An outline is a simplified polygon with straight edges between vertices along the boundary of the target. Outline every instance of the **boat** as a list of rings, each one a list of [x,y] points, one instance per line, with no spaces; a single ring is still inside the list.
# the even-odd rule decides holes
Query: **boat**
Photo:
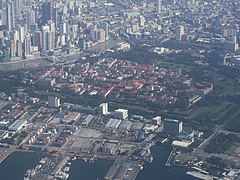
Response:
[[[148,163],[152,163],[153,159],[153,156],[148,156],[146,160]]]

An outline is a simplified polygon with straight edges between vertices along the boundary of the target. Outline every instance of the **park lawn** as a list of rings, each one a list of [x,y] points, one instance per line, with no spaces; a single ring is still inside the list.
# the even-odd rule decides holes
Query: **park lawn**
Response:
[[[190,119],[196,119],[201,115],[205,113],[212,114],[214,119],[217,121],[218,120],[220,120],[229,113],[230,110],[236,106],[235,104],[231,103],[225,103],[218,105],[206,106],[198,108],[194,111],[190,117]]]

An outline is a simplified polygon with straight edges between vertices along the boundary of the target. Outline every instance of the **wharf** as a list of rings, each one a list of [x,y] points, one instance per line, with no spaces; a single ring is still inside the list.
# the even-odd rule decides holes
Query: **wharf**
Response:
[[[173,147],[172,151],[170,153],[166,163],[165,166],[169,167],[170,165],[171,167],[171,163],[172,159],[174,156],[176,149],[176,147]]]
[[[121,165],[121,159],[116,159],[114,163],[113,164],[104,178],[105,180],[109,180],[114,178],[114,177]]]
[[[3,151],[0,157],[0,165],[12,152],[16,149],[12,148],[14,149],[11,148],[7,149],[3,149],[6,150],[3,154]]]
[[[208,175],[203,174],[198,172],[193,171],[189,171],[185,174],[198,178],[198,179],[207,180],[213,180],[215,177]]]
[[[67,162],[69,159],[68,155],[67,157],[66,155],[54,168],[51,173],[52,176],[57,175],[55,174],[59,174],[58,173],[63,167]]]

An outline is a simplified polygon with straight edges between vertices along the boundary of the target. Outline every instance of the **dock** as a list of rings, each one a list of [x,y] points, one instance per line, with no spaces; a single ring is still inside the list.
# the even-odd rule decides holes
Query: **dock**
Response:
[[[10,149],[4,149],[7,151],[5,153],[1,155],[0,160],[0,165],[12,152],[16,149],[12,148],[14,149],[8,148]]]
[[[173,159],[176,149],[176,147],[173,147],[172,151],[171,151],[167,160],[165,166],[170,167],[171,165],[172,157]]]
[[[207,180],[213,180],[215,177],[208,175],[203,174],[198,172],[193,171],[189,171],[185,174],[198,178],[198,179]]]
[[[121,165],[121,160],[120,159],[116,159],[114,163],[113,164],[104,178],[106,180],[110,180],[114,178],[114,177]]]
[[[59,173],[59,171],[64,167],[62,166],[66,166],[65,165],[69,159],[69,157],[67,156],[63,158],[54,168],[50,174],[51,175],[53,176]]]

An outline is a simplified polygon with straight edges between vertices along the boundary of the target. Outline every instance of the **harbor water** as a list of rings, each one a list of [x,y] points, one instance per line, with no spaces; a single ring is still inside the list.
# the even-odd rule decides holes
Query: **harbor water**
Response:
[[[25,152],[13,152],[8,158],[4,160],[0,166],[0,179],[3,180],[23,180],[25,174],[27,170],[35,167],[38,163],[42,156],[41,154]]]
[[[171,151],[172,147],[162,145],[160,146],[153,146],[151,150],[153,155],[153,159],[152,163],[145,163],[142,170],[140,172],[137,177],[137,180],[146,180],[150,179],[157,180],[163,179],[164,180],[195,180],[196,178],[186,175],[186,168],[171,166],[166,168],[165,164],[169,155]],[[1,180],[23,180],[24,175],[28,169],[35,168],[42,156],[43,155],[35,153],[19,152],[13,152],[0,166],[0,170]],[[87,163],[81,160],[72,161],[69,173],[69,177],[68,180],[103,180],[109,169],[114,161],[110,160],[97,160],[93,163]]]

